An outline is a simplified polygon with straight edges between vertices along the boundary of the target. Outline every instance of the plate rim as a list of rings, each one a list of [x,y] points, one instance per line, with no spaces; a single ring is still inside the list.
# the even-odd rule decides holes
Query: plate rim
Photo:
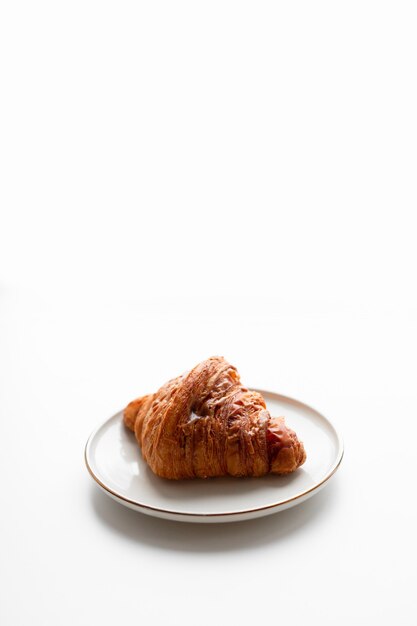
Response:
[[[337,444],[337,453],[335,459],[323,479],[313,486],[298,493],[292,497],[259,507],[215,513],[198,513],[157,507],[130,499],[104,484],[94,472],[88,460],[92,443],[99,430],[112,420],[123,413],[123,409],[118,411],[103,422],[93,430],[87,440],[84,450],[84,461],[90,475],[97,484],[112,497],[132,506],[137,510],[143,509],[180,518],[204,518],[229,517],[247,515],[282,507],[286,508],[298,500],[303,500],[314,492],[319,490],[327,483],[340,467],[344,454],[344,442],[339,432],[330,420],[310,405],[289,396],[266,390],[251,387],[251,389],[265,395],[274,396],[279,399],[304,407],[324,420],[334,433]]]

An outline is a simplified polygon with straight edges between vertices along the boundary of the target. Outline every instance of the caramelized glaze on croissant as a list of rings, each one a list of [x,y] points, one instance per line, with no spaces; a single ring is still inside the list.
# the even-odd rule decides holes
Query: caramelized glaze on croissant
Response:
[[[283,417],[271,418],[261,395],[242,386],[237,370],[222,357],[212,357],[201,363],[189,372],[168,382],[155,393],[136,399],[127,406],[124,412],[124,424],[134,432],[144,458],[156,475],[170,479],[224,476],[261,476],[268,473],[285,474],[296,470],[306,459],[304,448],[294,432],[286,427]]]

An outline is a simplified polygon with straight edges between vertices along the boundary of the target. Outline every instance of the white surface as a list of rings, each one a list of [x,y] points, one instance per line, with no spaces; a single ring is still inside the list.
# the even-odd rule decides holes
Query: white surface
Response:
[[[85,457],[89,472],[99,486],[118,502],[145,514],[176,521],[207,523],[236,522],[264,516],[299,504],[317,493],[319,489],[325,486],[338,467],[343,453],[343,446],[340,436],[330,421],[315,410],[296,400],[265,390],[262,394],[272,417],[285,416],[287,425],[295,431],[304,444],[307,454],[307,460],[300,469],[287,476],[270,475],[259,478],[237,480],[229,477],[218,478],[205,481],[197,480],[167,481],[155,476],[141,456],[134,434],[124,427],[122,411],[109,418],[92,433],[86,446]]]
[[[177,625],[226,623],[261,624],[274,620],[298,625],[415,624],[415,484],[417,311],[415,239],[417,112],[415,65],[417,54],[415,2],[192,2],[5,2],[0,7],[0,211],[0,430],[1,512],[0,520],[1,624],[7,626],[80,626],[162,622]],[[156,521],[121,507],[96,490],[84,468],[83,449],[90,430],[135,395],[147,391],[211,354],[222,354],[238,366],[244,381],[303,400],[333,418],[345,437],[346,455],[333,483],[305,505],[253,522],[207,527]]]

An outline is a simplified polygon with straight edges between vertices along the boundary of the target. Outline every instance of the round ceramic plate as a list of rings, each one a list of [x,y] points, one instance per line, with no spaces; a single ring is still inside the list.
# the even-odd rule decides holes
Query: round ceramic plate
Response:
[[[85,459],[88,470],[95,481],[107,494],[125,506],[149,515],[174,520],[190,522],[230,522],[254,518],[280,511],[303,502],[324,487],[340,465],[343,454],[343,444],[334,426],[322,415],[310,407],[296,400],[270,392],[261,391],[272,416],[285,416],[287,425],[294,430],[305,445],[307,460],[304,465],[293,473],[285,476],[269,475],[259,478],[235,478],[229,477],[173,481],[162,479],[154,475],[142,458],[140,449],[133,434],[124,427],[121,411],[109,419],[91,434],[85,449]]]

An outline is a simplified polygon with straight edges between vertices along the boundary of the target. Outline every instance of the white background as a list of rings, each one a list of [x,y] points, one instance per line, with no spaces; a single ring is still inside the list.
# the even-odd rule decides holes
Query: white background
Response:
[[[3,626],[102,625],[136,623],[199,624],[415,624],[415,510],[417,301],[416,288],[417,45],[417,10],[414,2],[247,2],[243,1],[25,2],[5,0],[0,8],[0,209],[0,430],[1,512],[0,522],[1,622]],[[335,422],[345,439],[346,456],[333,483],[306,504],[262,520],[219,526],[197,526],[154,520],[125,509],[99,493],[84,468],[83,448],[90,430],[137,395],[154,390],[162,383],[212,354],[222,354],[238,367],[246,384],[275,390],[311,404]]]

